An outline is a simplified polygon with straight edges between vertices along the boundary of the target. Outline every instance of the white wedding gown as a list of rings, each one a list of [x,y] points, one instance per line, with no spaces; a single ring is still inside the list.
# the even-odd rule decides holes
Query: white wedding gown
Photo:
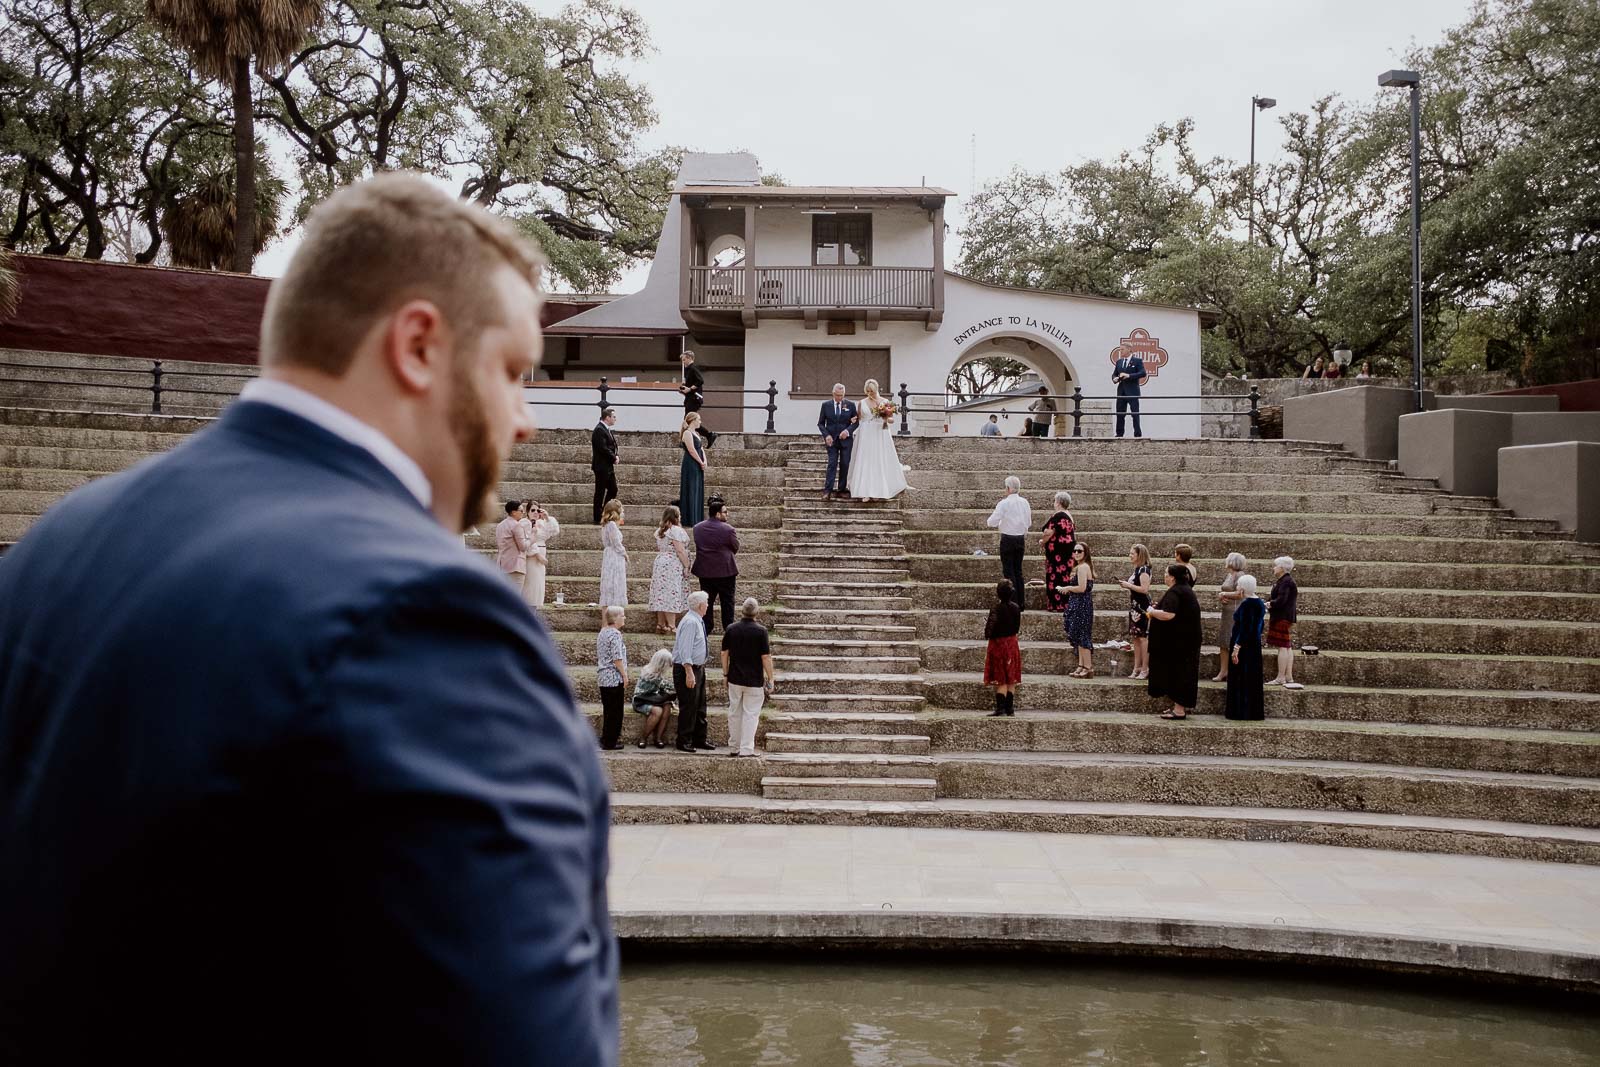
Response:
[[[852,498],[859,500],[890,500],[909,487],[893,441],[893,429],[885,427],[881,419],[872,415],[869,402],[864,399],[858,405],[860,420],[853,435],[855,442],[851,455],[848,484]]]

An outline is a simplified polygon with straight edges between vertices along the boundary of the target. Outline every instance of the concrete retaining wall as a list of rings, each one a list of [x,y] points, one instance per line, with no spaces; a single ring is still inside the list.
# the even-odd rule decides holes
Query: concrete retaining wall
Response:
[[[1501,503],[1521,515],[1554,519],[1565,528],[1574,530],[1579,541],[1600,542],[1600,443],[1568,441],[1560,443],[1529,445],[1501,448],[1498,452],[1497,473]]]

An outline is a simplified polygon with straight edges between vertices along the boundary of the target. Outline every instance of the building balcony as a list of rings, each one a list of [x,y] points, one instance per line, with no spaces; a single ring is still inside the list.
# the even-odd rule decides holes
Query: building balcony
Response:
[[[929,310],[935,306],[932,268],[859,266],[757,267],[750,271],[741,265],[726,267],[692,266],[689,291],[689,309],[739,311],[749,304],[759,311],[772,309],[891,310]],[[754,299],[747,301],[747,284],[754,284]]]

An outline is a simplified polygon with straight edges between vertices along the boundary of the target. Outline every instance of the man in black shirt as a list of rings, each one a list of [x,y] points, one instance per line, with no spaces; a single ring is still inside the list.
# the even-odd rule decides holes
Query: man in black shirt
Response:
[[[700,411],[704,402],[704,375],[695,364],[695,352],[686,348],[680,355],[683,371],[683,381],[678,390],[684,397],[684,414]],[[708,446],[713,445],[717,435],[705,427],[703,419],[698,432]]]
[[[768,630],[755,620],[759,610],[758,600],[750,597],[743,602],[740,621],[727,628],[722,640],[721,663],[729,698],[729,756],[755,756],[755,734],[766,695],[774,690],[774,677]]]
[[[598,527],[604,503],[618,496],[615,467],[618,451],[617,441],[612,430],[617,418],[614,408],[607,407],[603,411],[599,422],[591,433],[591,467],[594,474],[595,485],[593,505],[593,521]]]

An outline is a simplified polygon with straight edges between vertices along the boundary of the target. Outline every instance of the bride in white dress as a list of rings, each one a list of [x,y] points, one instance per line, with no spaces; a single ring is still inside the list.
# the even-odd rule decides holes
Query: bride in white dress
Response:
[[[909,487],[893,441],[893,418],[886,420],[878,414],[889,402],[879,394],[878,382],[869,379],[865,384],[865,397],[858,406],[859,423],[854,434],[855,443],[852,449],[848,480],[851,497],[856,500],[890,500]]]

